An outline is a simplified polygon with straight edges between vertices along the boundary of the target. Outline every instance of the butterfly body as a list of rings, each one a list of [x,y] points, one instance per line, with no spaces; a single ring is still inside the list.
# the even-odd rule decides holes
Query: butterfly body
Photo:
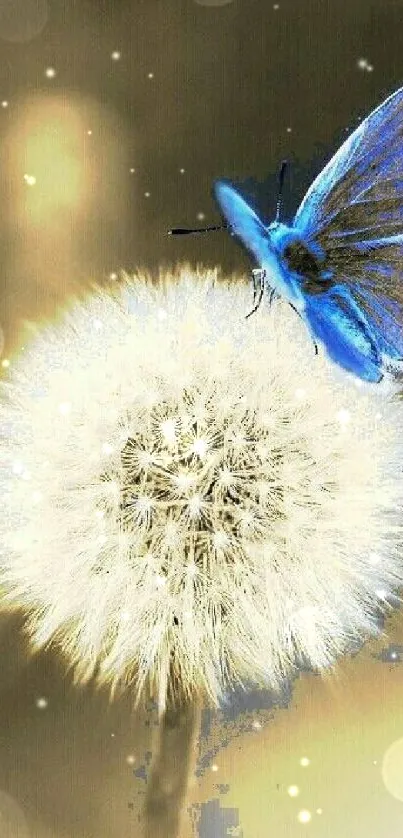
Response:
[[[299,312],[315,342],[319,342],[335,363],[364,381],[378,382],[403,359],[403,87],[368,116],[345,142],[312,184],[301,204],[291,225],[275,221],[267,226],[231,183],[224,180],[216,181],[214,189],[216,200],[231,232],[244,246],[263,271],[269,288],[285,299]]]
[[[334,272],[327,266],[325,255],[319,248],[309,247],[292,227],[275,222],[267,227],[267,247],[270,254],[261,263],[274,290],[294,307],[306,322],[313,340],[325,344],[329,357],[348,371],[370,382],[377,382],[381,379],[380,368],[382,351],[366,318],[347,288],[337,284],[332,278]],[[361,364],[365,358],[365,370]]]

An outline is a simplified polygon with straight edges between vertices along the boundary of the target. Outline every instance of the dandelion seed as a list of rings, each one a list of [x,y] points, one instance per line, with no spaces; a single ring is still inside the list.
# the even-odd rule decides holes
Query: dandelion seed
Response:
[[[77,681],[86,682],[96,670],[98,680],[112,687],[132,684],[136,703],[146,690],[155,697],[162,712],[168,695],[202,696],[217,705],[233,679],[279,690],[295,666],[308,663],[320,672],[358,640],[379,630],[379,608],[387,612],[389,594],[402,585],[401,530],[403,444],[401,438],[403,407],[398,400],[382,402],[389,421],[376,422],[377,392],[340,378],[320,355],[313,360],[309,339],[295,328],[295,318],[281,301],[275,301],[276,315],[269,322],[258,314],[252,326],[244,317],[250,306],[249,289],[242,282],[218,283],[214,272],[193,273],[185,269],[154,284],[141,275],[93,293],[72,307],[64,319],[42,328],[15,358],[0,391],[0,580],[8,606],[24,610],[31,643],[37,649],[54,641],[75,668]]]

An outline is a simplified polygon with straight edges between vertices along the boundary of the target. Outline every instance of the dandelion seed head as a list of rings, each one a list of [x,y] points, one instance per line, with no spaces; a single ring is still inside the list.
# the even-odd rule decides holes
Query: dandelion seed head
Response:
[[[154,283],[140,275],[111,288],[94,290],[86,300],[72,304],[60,320],[38,328],[11,366],[0,392],[0,496],[0,580],[7,606],[25,610],[27,631],[35,649],[53,642],[74,667],[77,681],[84,683],[97,671],[98,680],[113,689],[132,685],[136,701],[146,689],[157,697],[161,709],[170,691],[198,692],[217,705],[232,680],[277,689],[300,662],[323,670],[353,643],[377,631],[379,611],[388,607],[385,595],[401,586],[403,573],[399,550],[402,491],[400,477],[403,459],[401,432],[403,406],[392,400],[387,405],[388,423],[374,420],[380,407],[371,388],[357,388],[345,378],[340,378],[321,355],[314,359],[309,338],[282,301],[274,301],[269,319],[264,307],[249,321],[244,316],[250,306],[250,290],[242,281],[217,282],[216,273],[183,269]]]

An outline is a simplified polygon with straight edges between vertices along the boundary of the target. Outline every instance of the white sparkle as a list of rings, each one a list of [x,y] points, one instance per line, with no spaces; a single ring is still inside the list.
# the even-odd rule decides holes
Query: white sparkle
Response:
[[[87,135],[91,136],[92,135],[92,131],[90,128],[87,132]]]
[[[357,62],[357,66],[360,70],[368,72],[372,72],[374,68],[372,64],[369,63],[367,59],[362,57],[362,58],[358,59]]]
[[[112,272],[109,274],[109,278],[111,281],[115,281],[118,277],[117,273],[116,272]]]
[[[306,767],[310,765],[310,761],[309,758],[305,757],[302,757],[300,760],[300,764],[302,767]]]
[[[8,368],[10,365],[10,361],[7,359],[3,359],[1,363],[2,367],[4,368]]]
[[[14,463],[12,469],[13,473],[17,475],[21,475],[22,474],[24,470],[24,466],[19,462],[18,461]]]
[[[196,478],[194,474],[189,472],[180,472],[175,478],[176,485],[181,492],[186,492],[194,483]]]
[[[316,808],[316,812],[319,816],[320,815],[323,813],[323,809],[322,808],[318,808],[317,810]]]
[[[28,184],[26,185],[32,186],[36,184],[36,177],[32,175],[28,174],[24,174],[24,181]]]
[[[127,623],[130,619],[130,612],[127,610],[122,610],[121,614],[120,616],[122,621]]]
[[[392,660],[396,660],[397,659],[397,655],[396,652],[392,652],[391,654],[391,658]]]
[[[148,198],[152,195],[151,194],[149,191],[146,191],[144,194],[145,197]]]
[[[56,75],[56,71],[54,67],[47,67],[45,71],[45,76],[50,79],[50,78],[54,78]]]
[[[136,168],[131,167],[130,169],[130,173],[133,174],[134,174],[136,170],[134,169]]]
[[[166,577],[163,576],[159,574],[156,575],[155,583],[157,587],[161,588],[165,586],[166,584]]]
[[[311,813],[307,810],[301,810],[298,814],[298,821],[301,823],[308,823],[311,821],[312,817]]]
[[[127,756],[126,761],[128,765],[133,765],[135,762],[135,756],[132,754],[131,754]]]
[[[204,220],[205,218],[205,214],[203,212],[199,212],[197,215],[197,219],[200,221]]]
[[[258,730],[260,730],[262,726],[260,722],[258,720],[254,720],[252,724],[253,729]]]
[[[221,471],[221,473],[219,477],[219,481],[225,488],[229,488],[232,486],[234,478],[233,479],[233,475],[231,472],[228,468],[224,467]]]
[[[286,133],[290,133],[292,132],[292,128],[291,127],[287,127],[286,131],[288,132]]]
[[[303,399],[306,394],[306,390],[304,388],[300,388],[300,387],[295,390],[295,394],[296,398],[300,400]]]
[[[278,9],[279,11],[280,5],[276,3],[276,4],[273,5],[273,10],[277,11]]]
[[[167,312],[163,308],[159,308],[157,314],[158,319],[161,321],[166,320],[167,318]]]
[[[185,169],[183,168],[182,168],[178,171],[180,171],[180,174],[184,174],[185,173]]]
[[[114,61],[119,61],[121,57],[121,52],[116,50],[111,53],[111,59]]]
[[[148,74],[148,79],[152,79],[154,78],[154,74],[155,73],[151,72],[149,73]]]
[[[1,107],[4,109],[8,108],[9,104],[10,103],[6,100],[3,100],[1,103]]]
[[[218,770],[218,765],[214,764],[211,766],[211,770],[214,772],[217,772]]]
[[[61,402],[59,405],[59,413],[62,415],[67,415],[71,410],[71,403],[69,402]]]
[[[99,331],[100,330],[102,329],[103,325],[102,321],[99,319],[94,319],[93,321],[93,325],[95,329]]]
[[[287,792],[289,796],[293,798],[297,797],[300,793],[300,788],[296,785],[291,785],[287,788]]]
[[[36,706],[37,708],[42,710],[47,708],[48,704],[48,700],[44,697],[41,697],[36,700]]]
[[[199,438],[200,439],[196,439],[192,447],[193,452],[201,458],[205,456],[208,446],[206,440]]]

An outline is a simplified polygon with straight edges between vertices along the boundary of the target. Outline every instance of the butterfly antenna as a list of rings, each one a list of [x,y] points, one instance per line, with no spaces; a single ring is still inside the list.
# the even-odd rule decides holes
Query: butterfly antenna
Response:
[[[279,222],[282,200],[282,193],[286,169],[288,164],[288,160],[283,160],[280,167],[279,176],[279,183],[277,204],[276,211],[276,216],[275,221]]]
[[[201,228],[190,229],[184,228],[174,228],[168,231],[168,235],[172,236],[194,234],[203,233],[220,230],[228,229],[229,225],[223,224],[225,225],[212,226]]]

